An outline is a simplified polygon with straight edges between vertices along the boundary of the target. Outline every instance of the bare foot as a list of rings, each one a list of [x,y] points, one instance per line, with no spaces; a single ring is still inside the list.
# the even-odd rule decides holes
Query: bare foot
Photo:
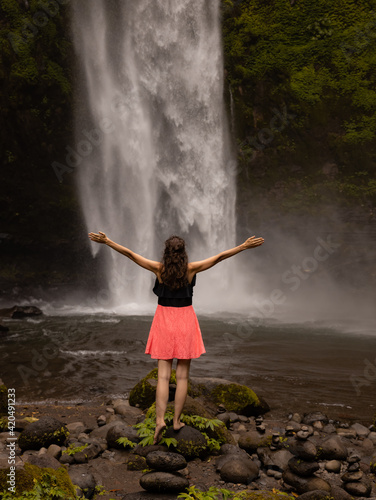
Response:
[[[158,443],[160,441],[162,432],[166,428],[166,424],[165,423],[163,424],[157,425],[155,431],[153,443],[154,445]]]
[[[181,428],[185,426],[185,424],[181,422],[177,422],[179,423],[173,423],[173,427],[175,431],[177,431],[181,429]]]

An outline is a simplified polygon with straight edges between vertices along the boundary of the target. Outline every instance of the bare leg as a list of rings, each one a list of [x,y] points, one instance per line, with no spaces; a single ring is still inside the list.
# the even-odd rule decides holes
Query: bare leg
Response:
[[[178,430],[186,424],[180,422],[180,418],[186,399],[188,388],[188,381],[190,365],[191,359],[179,359],[177,363],[176,372],[176,378],[177,384],[175,396],[175,406],[174,413],[173,426],[174,430]]]
[[[154,436],[154,444],[157,444],[161,437],[161,433],[166,426],[164,419],[168,401],[169,391],[169,383],[171,375],[172,363],[173,360],[163,360],[159,359],[158,362],[158,379],[156,393],[156,428]]]

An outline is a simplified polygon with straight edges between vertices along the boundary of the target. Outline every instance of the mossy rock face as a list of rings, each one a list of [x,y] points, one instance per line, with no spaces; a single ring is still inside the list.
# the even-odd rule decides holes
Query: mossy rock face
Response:
[[[1,383],[0,388],[0,416],[7,415],[8,413],[8,391],[5,385]]]
[[[55,485],[63,491],[65,500],[75,499],[75,489],[69,477],[67,470],[63,467],[61,467],[57,470],[50,468],[41,468],[25,462],[24,468],[16,469],[15,492],[12,497],[15,500],[22,500],[24,498],[24,493],[33,490],[36,483],[40,485],[42,484],[50,485],[52,489]],[[6,475],[10,473],[10,469],[0,469],[0,492],[8,491],[9,484],[7,482],[9,477]],[[45,496],[42,498],[54,498],[45,491]]]
[[[21,433],[18,439],[18,444],[22,451],[29,450],[38,450],[43,447],[47,448],[52,444],[62,445],[66,442],[69,432],[66,426],[58,420],[52,417],[42,417],[37,421],[30,424]]]
[[[202,457],[208,452],[207,447],[207,442],[205,436],[199,431],[190,426],[186,425],[178,431],[174,431],[172,427],[168,429],[165,433],[165,438],[175,438],[177,441],[176,451],[184,456],[187,460],[191,460],[198,457]]]
[[[137,406],[143,410],[147,409],[152,405],[155,400],[156,394],[156,390],[158,375],[158,370],[159,369],[155,368],[139,382],[134,387],[131,391],[129,397],[129,404],[132,406]],[[172,370],[170,381],[170,384],[176,384],[176,371]],[[191,389],[190,382],[188,382],[188,394],[191,394]]]
[[[224,384],[220,384],[209,394],[216,404],[223,404],[228,411],[247,416],[255,416],[268,412],[269,408],[266,404],[260,400],[253,390],[246,386],[234,383]]]

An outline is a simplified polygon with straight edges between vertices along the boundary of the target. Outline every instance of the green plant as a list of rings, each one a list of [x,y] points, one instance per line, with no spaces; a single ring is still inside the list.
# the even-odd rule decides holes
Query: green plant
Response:
[[[125,437],[121,437],[115,441],[120,444],[122,444],[125,448],[130,447],[128,448],[133,448],[138,445],[136,443],[129,440],[129,439]]]
[[[144,421],[140,423],[133,426],[137,431],[140,438],[143,438],[139,443],[140,446],[145,446],[152,445],[154,440],[155,424],[155,418],[146,417]],[[177,442],[175,438],[165,438],[163,430],[161,441],[160,439],[159,444],[164,444],[168,446],[168,447],[173,446],[173,447],[177,446]]]
[[[236,493],[222,488],[210,487],[209,490],[205,491],[198,489],[194,485],[186,489],[188,493],[180,493],[177,498],[185,499],[190,500],[217,500],[221,498],[223,500],[240,500],[245,497],[243,493]]]
[[[25,491],[20,495],[16,495],[13,493],[4,490],[0,495],[3,500],[22,500],[26,499],[33,500],[43,500],[47,499],[52,500],[64,499],[69,500],[78,500],[79,497],[75,494],[71,494],[67,497],[67,491],[63,490],[59,485],[56,477],[52,477],[49,473],[44,472],[40,480],[34,479],[34,488],[29,491]]]
[[[75,446],[71,445],[68,448],[62,452],[62,454],[67,454],[71,456],[73,456],[75,453],[83,451],[84,449],[88,447],[88,443],[85,444],[81,446],[79,446],[73,447]]]

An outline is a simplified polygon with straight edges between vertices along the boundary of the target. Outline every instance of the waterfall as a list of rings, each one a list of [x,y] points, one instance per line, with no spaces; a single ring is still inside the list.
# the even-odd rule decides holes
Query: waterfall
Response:
[[[202,259],[235,245],[235,169],[229,141],[228,127],[223,98],[223,60],[221,38],[219,0],[73,0],[72,5],[73,32],[77,63],[76,151],[83,157],[76,174],[81,204],[88,231],[104,231],[112,240],[154,260],[160,260],[164,241],[173,233],[186,239],[190,260]],[[103,292],[109,305],[150,302],[152,276],[116,252],[105,248],[108,282],[104,286]],[[215,268],[200,280],[204,297],[223,281],[223,271]],[[91,241],[93,256],[101,249],[100,245]]]

